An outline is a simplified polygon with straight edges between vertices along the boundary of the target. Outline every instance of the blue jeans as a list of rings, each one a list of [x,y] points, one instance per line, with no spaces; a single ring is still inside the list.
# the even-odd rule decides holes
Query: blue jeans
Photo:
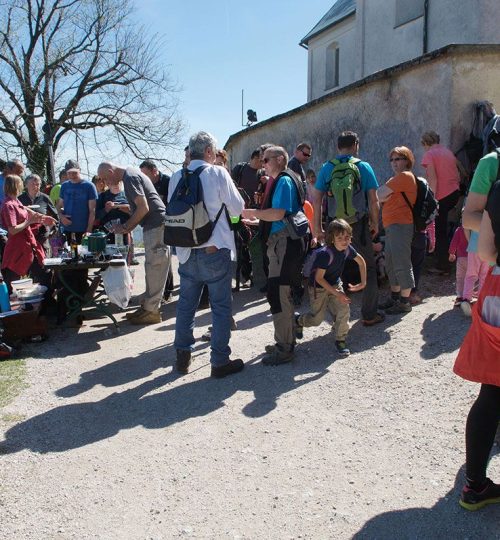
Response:
[[[232,300],[231,289],[232,271],[230,250],[224,248],[212,253],[207,253],[204,248],[191,250],[190,258],[185,263],[179,265],[180,285],[180,292],[177,307],[175,337],[174,345],[176,349],[192,351],[195,341],[193,335],[195,312],[198,305],[203,287],[206,283],[209,291],[209,298],[212,314],[211,351],[210,361],[213,366],[221,366],[228,363],[231,352],[229,341],[231,332]]]

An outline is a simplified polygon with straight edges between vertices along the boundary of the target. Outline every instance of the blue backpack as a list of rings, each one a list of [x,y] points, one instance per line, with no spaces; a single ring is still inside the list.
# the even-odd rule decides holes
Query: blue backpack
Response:
[[[315,274],[317,267],[315,264],[318,255],[326,252],[329,254],[329,258],[328,267],[332,264],[334,256],[332,249],[328,246],[323,246],[313,250],[308,254],[304,263],[303,270],[303,276],[309,280]]]
[[[164,238],[166,245],[182,247],[197,247],[207,242],[211,237],[216,224],[223,210],[228,210],[223,203],[213,223],[210,219],[204,201],[203,188],[200,178],[200,173],[209,165],[203,165],[192,171],[186,168],[182,170],[182,175],[166,207]]]

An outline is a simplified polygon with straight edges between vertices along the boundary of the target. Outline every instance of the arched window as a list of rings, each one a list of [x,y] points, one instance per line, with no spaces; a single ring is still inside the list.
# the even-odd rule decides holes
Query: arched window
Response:
[[[325,90],[327,90],[339,86],[339,59],[340,59],[338,43],[331,43],[326,49],[326,63]]]

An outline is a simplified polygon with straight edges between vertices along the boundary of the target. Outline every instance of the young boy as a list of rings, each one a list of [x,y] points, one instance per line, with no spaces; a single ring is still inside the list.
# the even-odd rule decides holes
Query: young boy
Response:
[[[316,255],[309,280],[310,312],[296,317],[296,337],[301,339],[303,335],[303,327],[318,326],[324,320],[325,312],[328,308],[334,319],[335,341],[337,351],[344,356],[350,355],[350,351],[346,345],[346,340],[349,329],[350,307],[349,309],[350,300],[344,292],[340,277],[347,259],[354,259],[359,266],[361,282],[355,285],[349,284],[348,289],[353,292],[361,290],[366,286],[366,262],[351,245],[352,227],[342,219],[336,219],[329,224],[326,234],[326,244],[329,248]]]

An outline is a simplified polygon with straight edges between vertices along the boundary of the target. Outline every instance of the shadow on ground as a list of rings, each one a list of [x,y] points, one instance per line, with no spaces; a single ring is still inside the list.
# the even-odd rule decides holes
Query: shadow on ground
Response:
[[[436,358],[445,353],[457,351],[461,345],[468,329],[468,325],[464,323],[464,317],[461,310],[451,309],[437,316],[435,313],[429,315],[423,323],[421,333],[424,343],[421,349],[421,357],[428,360]]]
[[[243,373],[221,380],[207,378],[191,381],[189,375],[184,378],[181,384],[171,384],[179,377],[172,371],[158,375],[153,379],[144,381],[133,388],[114,393],[99,401],[62,405],[14,426],[6,432],[5,439],[0,445],[0,454],[12,453],[27,449],[40,453],[59,452],[84,446],[113,436],[120,431],[141,425],[148,429],[161,429],[194,417],[205,416],[224,406],[226,401],[238,390],[253,393],[254,398],[242,408],[243,415],[254,418],[266,415],[277,406],[280,396],[325,375],[332,361],[318,356],[312,361],[299,361],[291,365],[273,368],[263,366],[254,360],[248,363]],[[62,397],[71,397],[82,393],[97,385],[111,387],[149,376],[166,364],[173,364],[173,350],[161,348],[148,351],[137,357],[129,357],[83,374],[79,382],[58,390],[57,394]],[[201,355],[195,355],[194,369],[208,369],[207,363],[200,366]]]
[[[461,508],[458,503],[463,483],[464,474],[462,467],[456,475],[454,487],[449,491],[430,508],[422,507],[391,511],[379,515],[369,520],[352,538],[356,540],[391,539],[395,538],[399,540],[442,539],[500,539],[500,505],[493,505],[476,512],[470,512]]]

